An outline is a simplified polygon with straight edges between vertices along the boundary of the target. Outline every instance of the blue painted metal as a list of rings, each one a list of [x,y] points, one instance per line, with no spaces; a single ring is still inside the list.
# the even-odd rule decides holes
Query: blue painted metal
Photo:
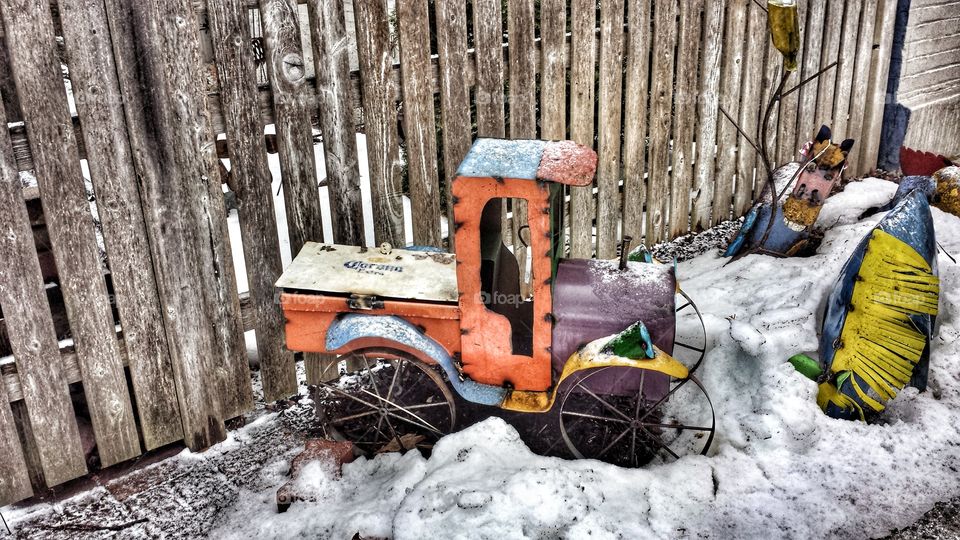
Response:
[[[349,345],[353,341],[363,338],[384,338],[422,352],[442,367],[454,389],[466,400],[483,405],[499,406],[508,392],[506,388],[478,383],[470,379],[462,380],[453,360],[444,348],[434,340],[425,335],[409,322],[397,316],[378,316],[358,314],[347,314],[331,323],[326,336],[326,346],[328,350],[336,350]]]
[[[888,211],[892,209],[901,201],[914,190],[920,190],[927,198],[931,202],[937,191],[937,184],[935,179],[930,176],[907,176],[900,181],[898,188],[892,200],[886,205],[880,208],[880,211]]]
[[[404,248],[405,250],[412,251],[430,253],[446,253],[443,249],[433,246],[415,245],[411,245]]]
[[[922,189],[915,189],[903,198],[892,211],[879,222],[874,229],[879,229],[892,235],[916,250],[930,265],[934,275],[938,273],[936,256],[937,248],[932,218],[927,198]],[[873,229],[860,242],[846,263],[827,302],[824,315],[819,347],[820,360],[825,370],[829,370],[834,357],[834,343],[841,334],[852,295],[856,278],[861,266]],[[919,330],[929,335],[933,325],[933,318],[928,316],[918,316],[913,318]],[[921,388],[925,386],[926,376],[925,372],[913,379]],[[921,360],[923,367],[916,371],[924,371],[928,359],[929,349]]]
[[[746,246],[758,246],[766,233],[771,213],[771,205],[765,202],[754,206],[746,216],[744,224],[736,237],[723,255],[729,257],[735,255]],[[778,205],[776,211],[774,222],[767,239],[763,244],[763,248],[767,251],[786,254],[794,246],[810,234],[805,230],[798,231],[791,229],[786,223],[783,217],[783,205]]]
[[[742,248],[744,243],[755,225],[759,209],[759,205],[754,205],[745,217],[743,224],[737,235],[724,252],[724,257],[731,257],[736,255]]]
[[[476,140],[459,167],[457,172],[457,176],[528,179],[532,180],[536,179],[546,141],[534,140],[514,140],[481,138]]]

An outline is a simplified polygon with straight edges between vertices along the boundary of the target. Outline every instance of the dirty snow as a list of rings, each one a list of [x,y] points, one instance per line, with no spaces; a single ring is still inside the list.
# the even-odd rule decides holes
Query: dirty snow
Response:
[[[233,433],[230,440],[201,455],[184,455],[174,460],[175,467],[216,463],[218,468],[194,484],[178,485],[177,495],[184,522],[189,525],[193,502],[185,490],[221,500],[214,515],[203,514],[204,531],[217,538],[350,538],[358,532],[362,537],[425,538],[666,538],[670,537],[745,538],[793,537],[856,538],[879,536],[910,525],[938,502],[960,496],[960,318],[960,268],[941,254],[942,295],[939,328],[933,343],[929,392],[903,391],[876,426],[827,418],[815,405],[816,385],[795,372],[786,360],[793,353],[816,350],[821,306],[849,253],[884,213],[859,221],[862,210],[887,201],[897,186],[882,180],[855,182],[827,202],[820,223],[833,224],[816,256],[782,260],[754,254],[729,264],[714,249],[678,265],[679,279],[704,313],[710,350],[699,373],[717,409],[718,435],[709,456],[686,456],[678,461],[631,471],[591,460],[571,461],[532,454],[511,426],[494,417],[441,440],[428,460],[416,453],[383,455],[345,465],[339,479],[328,465],[311,465],[299,485],[318,501],[295,503],[284,515],[275,512],[275,496],[294,452],[289,437],[279,437],[274,454],[257,465],[244,464],[248,481],[227,482],[232,461],[222,456],[241,455],[258,434],[285,424],[284,415],[268,415],[254,425]],[[69,508],[106,500],[102,488],[56,506],[3,512],[16,530]],[[939,241],[949,253],[960,254],[960,219],[932,209]],[[128,504],[128,513],[148,519],[130,530],[142,532],[171,517]],[[162,529],[168,537],[191,536],[198,528]]]

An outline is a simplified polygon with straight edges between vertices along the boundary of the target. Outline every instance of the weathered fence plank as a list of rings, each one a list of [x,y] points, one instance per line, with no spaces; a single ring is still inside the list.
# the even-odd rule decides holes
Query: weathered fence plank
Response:
[[[536,84],[535,12],[533,0],[508,0],[508,80],[509,136],[515,139],[533,139],[537,138]],[[525,296],[529,294],[530,288],[528,280],[527,249],[530,239],[521,239],[521,231],[527,224],[527,204],[525,200],[515,199],[511,201],[512,211],[512,242],[514,254],[518,260],[520,271],[520,291]]]
[[[692,226],[694,230],[708,228],[713,222],[711,217],[714,197],[715,173],[717,146],[717,122],[727,120],[718,118],[719,92],[724,14],[724,2],[720,0],[704,0],[702,51],[700,65],[700,89],[697,113],[699,123],[696,141],[696,176],[694,185],[696,193],[692,201]]]
[[[800,139],[809,136],[798,134],[799,92],[795,91],[781,99],[780,104],[776,155],[775,159],[777,163],[781,164],[796,160]],[[805,61],[805,57],[802,39],[807,30],[805,23],[807,2],[799,2],[798,7],[798,16],[801,29],[801,41],[797,56],[798,69],[790,75],[785,90],[789,90],[801,82],[802,72],[800,68]],[[776,61],[782,66],[783,58],[778,52]]]
[[[804,38],[804,53],[798,83],[815,74],[820,69],[822,50],[822,43],[826,6],[826,2],[808,2],[807,24],[803,32]],[[798,91],[797,147],[801,146],[815,135],[821,124],[816,114],[818,91],[820,79],[815,79],[802,86]]]
[[[884,109],[886,101],[886,83],[889,72],[897,5],[896,0],[878,0],[877,16],[873,43],[875,47],[871,61],[870,75],[867,87],[869,89],[865,106],[860,147],[859,169],[852,169],[855,173],[871,170],[877,166],[877,161]]]
[[[670,186],[669,157],[672,119],[673,93],[674,51],[677,35],[677,6],[675,0],[657,0],[654,4],[653,34],[656,38],[652,45],[652,80],[650,92],[649,171],[647,205],[647,241],[650,245],[666,239],[669,232],[669,206]]]
[[[742,89],[740,96],[739,126],[755,144],[761,144],[759,138],[759,116],[767,106],[762,100],[762,87],[768,38],[766,12],[758,3],[750,2],[748,8],[743,59],[741,71]],[[758,154],[742,134],[737,135],[736,171],[733,216],[745,214],[753,202],[754,170]]]
[[[570,100],[570,139],[592,148],[594,147],[594,132],[596,42],[595,38],[596,18],[595,3],[590,0],[571,0],[571,33]],[[570,258],[591,258],[594,252],[593,231],[594,203],[591,186],[570,188]]]
[[[296,0],[261,0],[260,6],[262,17],[267,70],[273,97],[274,113],[287,228],[292,256],[296,256],[306,241],[315,241],[323,238],[321,202],[319,196],[311,119],[316,102],[312,89],[306,83],[306,69],[301,41],[297,4]]]
[[[323,143],[334,241],[343,244],[360,245],[364,243],[363,221],[358,154],[353,116],[349,71],[349,39],[346,31],[343,7],[343,0],[314,0],[309,3],[310,23],[317,83],[319,114]]]
[[[566,138],[566,71],[567,55],[566,32],[566,0],[541,0],[540,32],[541,58],[540,83],[540,115],[541,139],[560,140]]]
[[[20,106],[13,79],[10,65],[9,52],[5,46],[0,49],[0,100],[4,109],[8,122],[17,122],[21,120],[22,116]],[[0,40],[2,40],[2,29],[0,29]]]
[[[645,179],[646,159],[646,145],[650,30],[650,0],[632,0],[626,3],[628,32],[625,46],[626,54],[623,120],[623,147],[622,154],[624,183],[623,192],[623,236],[631,236],[637,243],[643,238],[644,218],[644,208],[647,188]]]
[[[853,78],[856,54],[858,47],[857,37],[861,14],[864,10],[863,0],[846,0],[844,20],[838,51],[838,64],[836,68],[836,90],[834,98],[832,129],[836,137],[841,139],[849,137],[848,131],[850,106],[852,99],[851,93],[855,87]]]
[[[0,301],[20,380],[27,383],[22,385],[22,396],[37,425],[36,435],[40,465],[50,485],[57,485],[85,474],[87,469],[66,381],[63,376],[56,334],[54,329],[26,207],[23,203],[20,182],[8,133],[0,129],[0,261]],[[6,384],[0,384],[0,402],[5,402]],[[0,125],[6,125],[5,113],[0,109]]]
[[[616,255],[621,214],[621,199],[619,189],[621,173],[622,78],[623,68],[623,22],[625,17],[623,0],[606,0],[601,4],[600,17],[599,102],[598,135],[598,161],[596,182],[598,187],[597,202],[597,258],[613,259]]]
[[[757,113],[761,124],[758,124],[758,143],[761,149],[765,147],[770,161],[769,166],[774,169],[777,167],[777,150],[779,131],[778,123],[781,102],[774,103],[767,122],[766,131],[766,137],[762,136],[763,132],[763,115],[779,82],[783,71],[782,56],[774,46],[771,39],[767,37],[765,41],[767,46],[765,57],[765,65]],[[754,151],[756,173],[753,192],[753,200],[757,198],[764,187],[768,178],[768,172],[759,152]]]
[[[854,175],[864,172],[860,159],[861,150],[864,144],[863,134],[864,118],[869,91],[867,85],[869,81],[873,52],[872,47],[877,17],[877,1],[866,0],[863,4],[860,27],[857,40],[858,44],[854,60],[853,87],[851,98],[848,126],[844,137],[856,139],[854,148],[848,156],[848,164],[850,173]]]
[[[374,236],[377,243],[387,242],[395,246],[405,246],[404,240],[401,166],[397,132],[396,83],[392,77],[393,71],[392,49],[390,39],[390,26],[386,0],[372,0],[355,3],[355,22],[361,79],[363,108],[374,223]]]
[[[441,247],[440,216],[441,215],[436,142],[434,97],[430,85],[430,54],[428,5],[427,0],[406,0],[398,4],[397,13],[402,71],[401,75],[403,95],[403,119],[412,214],[417,217],[413,220],[413,239],[415,244]]]
[[[82,131],[92,180],[97,196],[97,206],[104,236],[115,297],[127,353],[144,444],[147,451],[182,439],[183,434],[172,370],[168,353],[161,306],[153,270],[129,143],[125,136],[127,129],[122,107],[115,106],[122,103],[103,2],[86,1],[66,3],[60,6],[62,16],[71,22],[63,27],[66,52],[78,114],[84,126]]]
[[[0,507],[10,504],[29,497],[33,494],[28,473],[28,469],[21,446],[12,410],[7,398],[4,385],[0,384],[0,455],[5,456],[0,461]]]
[[[53,24],[48,5],[27,0],[3,0],[0,4],[15,81],[27,127],[47,223],[72,332],[84,377],[84,387],[102,465],[107,466],[138,456],[141,450],[116,336],[115,326],[101,267],[94,227],[89,208],[55,46]]]
[[[474,44],[477,76],[475,95],[478,137],[503,137],[505,133],[504,110],[504,74],[502,17],[500,0],[473,0],[473,11]]]
[[[693,185],[693,140],[696,121],[696,103],[698,92],[697,81],[700,43],[701,14],[704,2],[700,0],[681,0],[680,5],[680,12],[677,63],[677,77],[674,101],[675,116],[673,142],[670,223],[670,237],[680,236],[689,230],[691,213],[690,206],[690,196]]]
[[[843,28],[844,6],[844,0],[829,0],[822,33],[820,68],[822,70],[837,60],[843,52],[840,46],[841,33]],[[821,74],[818,87],[816,114],[817,123],[833,126],[834,115],[833,110],[838,69],[839,65]]]
[[[730,119],[721,113],[718,122],[716,179],[713,204],[713,224],[718,223],[731,218],[732,197],[734,193],[738,134],[732,120],[738,120],[741,104],[742,70],[744,62],[744,42],[748,9],[751,0],[735,0],[727,3],[725,19],[726,28],[723,46],[723,56],[721,72],[719,107],[728,114]]]
[[[472,140],[471,131],[470,96],[466,80],[463,75],[467,70],[467,31],[466,4],[461,0],[438,0],[435,5],[436,9],[436,20],[443,22],[437,25],[437,43],[440,72],[440,96],[442,124],[442,138],[444,170],[444,197],[447,202],[448,250],[454,250],[453,217],[450,189],[460,163],[470,148]]]
[[[256,100],[256,75],[254,69],[246,11],[241,0],[218,1],[208,2],[208,18],[220,85],[221,104],[224,112],[234,191],[237,198],[243,252],[252,305],[256,322],[255,332],[265,401],[271,402],[297,393],[296,371],[293,356],[284,346],[284,323],[282,314],[274,302],[274,284],[283,271],[272,194],[272,175],[267,162],[266,150]],[[350,242],[363,241],[360,236],[349,238]],[[345,210],[352,210],[349,205],[344,205]]]
[[[164,0],[149,7],[135,0],[105,0],[121,91],[125,98],[128,133],[141,188],[140,194],[163,310],[172,365],[177,386],[185,442],[193,451],[202,449],[225,439],[224,414],[231,414],[249,404],[251,392],[246,358],[228,348],[231,342],[244,346],[239,327],[239,304],[223,215],[222,196],[210,196],[221,189],[219,180],[214,180],[216,168],[213,139],[205,106],[198,27],[190,3],[185,0]],[[247,376],[246,385],[238,386],[241,373]],[[141,87],[140,80],[151,81],[150,88]],[[172,44],[176,44],[176,54],[170,54]],[[177,96],[175,103],[166,97]]]

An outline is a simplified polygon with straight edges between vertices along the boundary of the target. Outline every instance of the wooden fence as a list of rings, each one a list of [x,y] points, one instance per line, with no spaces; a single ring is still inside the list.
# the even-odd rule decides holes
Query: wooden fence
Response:
[[[226,421],[251,409],[253,398],[242,332],[255,329],[264,398],[271,401],[297,392],[294,356],[284,348],[281,314],[275,305],[273,284],[283,267],[268,151],[278,154],[287,240],[294,254],[305,241],[329,237],[340,244],[405,243],[404,226],[411,227],[414,243],[450,247],[441,224],[450,217],[449,182],[474,137],[570,138],[597,148],[600,158],[596,186],[570,189],[569,249],[572,256],[610,258],[625,233],[651,244],[740,215],[748,208],[757,185],[758,156],[746,139],[758,141],[760,111],[779,76],[779,59],[766,34],[764,7],[750,0],[603,0],[538,0],[398,0],[395,11],[385,0],[308,0],[211,0],[205,3],[186,0],[96,0],[48,5],[32,0],[0,0],[0,89],[4,104],[0,117],[9,129],[0,131],[0,343],[8,348],[0,373],[0,505],[87,474],[84,419],[89,417],[100,466],[109,466],[178,440],[197,450],[224,439]],[[835,62],[839,64],[780,102],[765,143],[779,162],[789,161],[822,122],[858,142],[851,159],[853,173],[866,172],[876,161],[895,0],[826,0],[801,3],[803,38],[801,69],[788,88]],[[230,158],[227,183],[238,201],[241,246],[231,245],[217,157]],[[239,295],[231,250],[242,250],[250,292]],[[508,216],[518,257],[526,259],[517,237],[526,210],[518,205]],[[323,142],[322,164],[313,153],[318,138]],[[275,125],[275,137],[263,137],[267,124]],[[323,366],[322,358],[309,357],[307,366]],[[355,133],[365,135],[365,157]]]

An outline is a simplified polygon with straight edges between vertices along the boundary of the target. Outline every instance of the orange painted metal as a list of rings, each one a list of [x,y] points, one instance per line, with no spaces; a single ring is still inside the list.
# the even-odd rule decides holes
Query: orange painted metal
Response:
[[[460,323],[460,309],[457,305],[388,300],[384,300],[382,308],[367,310],[355,310],[350,308],[345,297],[314,294],[304,294],[282,293],[280,299],[286,322],[286,332],[287,348],[294,351],[342,354],[350,351],[344,350],[330,351],[326,349],[326,332],[333,320],[342,313],[360,313],[368,315],[395,315],[423,328],[425,333],[444,347],[451,356],[458,354],[461,348]],[[393,347],[420,356],[416,351],[410,351],[385,338],[377,340],[358,340],[351,344],[351,350],[370,347]]]
[[[550,283],[551,271],[549,224],[550,215],[549,200],[550,191],[546,183],[521,179],[496,179],[488,177],[457,177],[452,185],[457,253],[457,278],[460,294],[461,327],[461,353],[464,373],[477,382],[495,385],[507,384],[518,390],[543,391],[551,387],[551,341],[552,323],[550,317],[552,302]],[[528,204],[528,220],[532,258],[532,280],[534,301],[532,323],[532,356],[513,353],[512,326],[507,317],[488,309],[484,303],[481,287],[481,215],[487,202],[495,198],[525,199]]]

